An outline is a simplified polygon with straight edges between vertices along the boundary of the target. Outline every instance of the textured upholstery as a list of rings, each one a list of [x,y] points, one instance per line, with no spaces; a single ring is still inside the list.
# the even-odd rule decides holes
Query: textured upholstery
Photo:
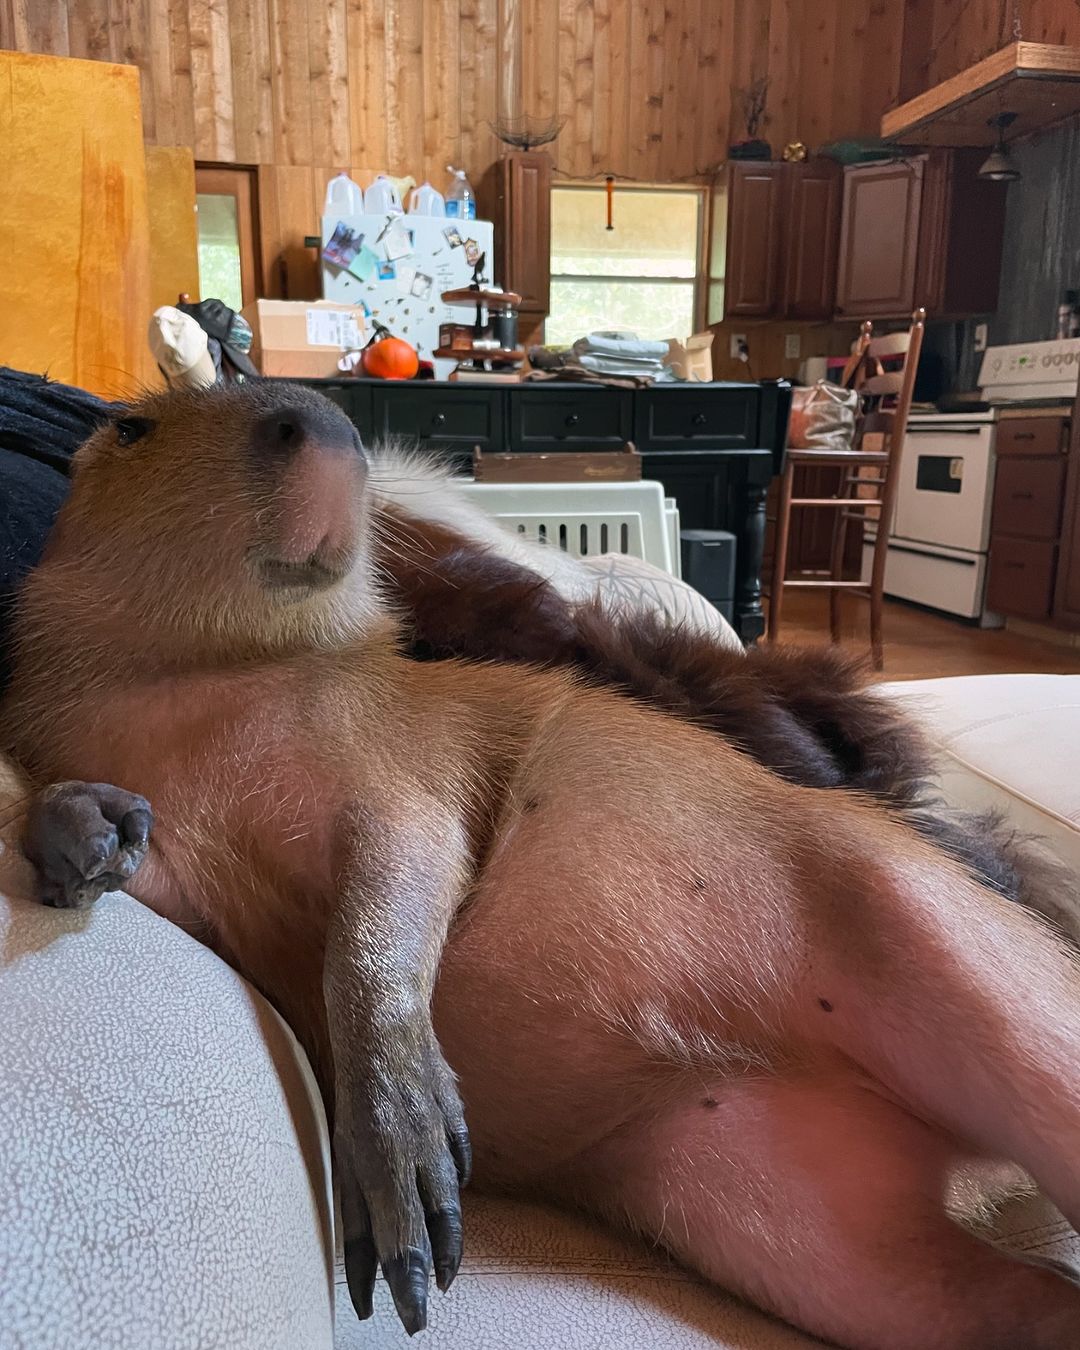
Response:
[[[542,1206],[466,1194],[467,1255],[449,1296],[432,1293],[424,1345],[436,1350],[704,1350],[801,1350],[823,1344],[734,1300],[677,1267],[642,1242],[625,1239],[583,1219]],[[339,1266],[337,1350],[401,1350],[411,1343],[396,1321],[389,1295],[381,1281],[376,1292],[376,1315],[371,1323],[356,1322]]]
[[[1080,675],[1007,674],[922,680],[883,686],[889,696],[901,702],[926,729],[940,751],[942,785],[949,800],[972,809],[996,808],[1004,811],[1017,827],[1042,837],[1057,856],[1080,876]]]

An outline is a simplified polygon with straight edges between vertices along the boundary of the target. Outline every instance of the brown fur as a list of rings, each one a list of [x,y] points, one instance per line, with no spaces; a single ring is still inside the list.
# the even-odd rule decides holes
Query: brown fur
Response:
[[[107,427],[86,446],[47,556],[22,595],[16,673],[0,711],[0,736],[36,779],[118,783],[146,798],[156,815],[149,856],[129,882],[132,894],[198,933],[269,993],[331,1076],[349,1291],[366,1316],[378,1258],[407,1329],[423,1326],[429,1270],[446,1288],[461,1256],[457,1183],[468,1171],[463,1098],[482,1182],[544,1193],[629,1222],[707,1276],[851,1350],[1069,1350],[1080,1341],[1080,1294],[1063,1280],[997,1254],[949,1221],[941,1196],[953,1172],[981,1197],[989,1157],[1024,1166],[1074,1222],[1079,1221],[1080,977],[1074,960],[1036,919],[982,887],[865,793],[801,788],[714,736],[563,671],[405,658],[371,561],[367,493],[351,427],[310,392],[250,387],[148,400],[139,435]],[[777,668],[768,675],[810,730],[829,724],[828,702],[806,701]],[[706,662],[701,688],[720,689]]]
[[[547,580],[451,528],[385,504],[380,508],[386,524],[377,531],[376,559],[404,613],[411,654],[420,659],[466,658],[567,669],[724,737],[732,745],[787,781],[806,787],[855,789],[901,813],[914,828],[1004,895],[1037,910],[1080,945],[1080,916],[1060,898],[1070,890],[1069,879],[1036,846],[993,813],[973,814],[948,808],[933,791],[933,755],[921,732],[900,708],[873,691],[866,664],[833,648],[751,647],[745,654],[728,650],[702,632],[676,626],[651,610],[613,613],[599,601],[572,604]]]

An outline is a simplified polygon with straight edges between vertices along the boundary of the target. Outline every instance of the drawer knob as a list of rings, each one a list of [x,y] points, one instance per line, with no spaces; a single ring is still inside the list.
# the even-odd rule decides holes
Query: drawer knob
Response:
[[[700,412],[695,414],[692,420],[693,424],[698,426],[705,425],[707,418],[705,412]]]
[[[571,413],[566,416],[565,421],[565,425],[568,427],[572,427],[577,425],[579,421],[579,415],[575,413]]]
[[[1035,432],[1024,432],[1022,433],[1014,433],[1013,439],[1018,440],[1035,440]]]
[[[1004,564],[1006,568],[1018,570],[1024,570],[1026,564],[1012,560],[1006,560]]]
[[[1032,500],[1034,494],[1029,491],[1024,492],[1015,492],[1011,495],[1014,500]]]
[[[445,426],[446,418],[445,414],[440,412],[436,414],[432,417],[432,425],[435,427]]]

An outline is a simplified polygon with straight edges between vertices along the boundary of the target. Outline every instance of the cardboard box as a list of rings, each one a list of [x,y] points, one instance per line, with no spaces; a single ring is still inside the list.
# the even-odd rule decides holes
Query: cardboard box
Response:
[[[712,351],[713,335],[710,331],[689,336],[684,342],[676,339],[668,340],[669,351],[663,362],[665,366],[672,367],[680,378],[697,382],[708,382],[712,380]]]
[[[341,374],[337,363],[345,352],[362,348],[366,341],[366,324],[363,308],[330,301],[289,301],[260,299],[245,307],[241,313],[254,332],[251,358],[263,375],[299,378],[333,377]]]

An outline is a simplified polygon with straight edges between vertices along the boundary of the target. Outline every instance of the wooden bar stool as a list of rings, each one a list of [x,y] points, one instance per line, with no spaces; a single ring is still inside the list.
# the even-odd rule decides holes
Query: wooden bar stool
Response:
[[[870,321],[864,322],[857,347],[844,371],[843,381],[859,392],[861,403],[854,446],[851,450],[787,449],[777,512],[776,539],[768,618],[768,639],[775,641],[780,631],[784,594],[789,588],[830,590],[830,632],[833,643],[840,640],[840,600],[845,592],[869,598],[871,651],[875,670],[883,667],[882,625],[884,576],[890,527],[898,483],[898,472],[924,331],[925,310],[916,309],[909,331],[873,338]],[[825,508],[836,510],[828,575],[820,576],[786,577],[791,514],[794,507]],[[843,560],[849,522],[875,519],[877,531],[869,582],[843,579]],[[794,497],[794,482],[797,469],[808,465],[839,468],[842,476],[835,497]],[[869,448],[870,433],[881,433],[881,448]],[[886,370],[884,362],[903,357],[900,369]]]

